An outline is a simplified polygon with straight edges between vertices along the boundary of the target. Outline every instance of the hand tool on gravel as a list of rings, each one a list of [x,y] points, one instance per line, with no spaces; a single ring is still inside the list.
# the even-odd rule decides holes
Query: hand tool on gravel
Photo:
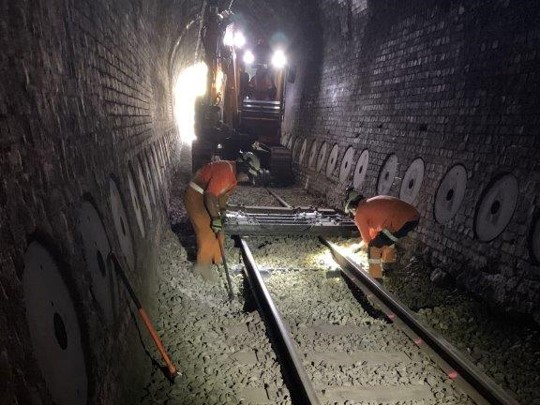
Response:
[[[166,364],[166,371],[164,367],[162,368],[169,380],[173,381],[175,377],[183,375],[172,362],[164,347],[145,310],[140,302],[120,265],[117,255],[111,251],[108,258],[115,262],[114,268],[116,272],[121,279],[138,311],[160,354]]]
[[[222,258],[223,266],[224,267],[228,286],[229,301],[234,299],[234,295],[229,271],[227,264],[223,246],[222,239],[224,240],[225,235],[222,229],[220,232],[216,234],[216,238],[218,239],[218,243],[219,245]],[[223,238],[219,238],[222,234]]]

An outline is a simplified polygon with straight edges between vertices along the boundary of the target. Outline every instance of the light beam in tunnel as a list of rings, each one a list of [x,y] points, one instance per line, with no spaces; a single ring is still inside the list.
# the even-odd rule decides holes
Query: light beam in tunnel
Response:
[[[202,97],[206,92],[208,68],[204,62],[200,62],[187,68],[180,73],[174,87],[173,100],[174,98],[174,114],[180,137],[183,143],[190,144],[197,139],[195,131],[195,106],[197,98]]]

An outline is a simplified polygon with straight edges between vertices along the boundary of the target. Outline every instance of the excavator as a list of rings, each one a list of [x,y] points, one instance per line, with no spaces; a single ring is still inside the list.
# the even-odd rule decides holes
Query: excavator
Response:
[[[203,32],[203,41],[208,69],[207,88],[206,96],[200,102],[197,109],[197,140],[192,147],[193,171],[210,160],[223,159],[235,159],[241,151],[251,151],[257,155],[265,172],[261,179],[265,183],[286,184],[292,182],[291,151],[280,144],[286,85],[292,78],[284,50],[277,47],[271,47],[265,39],[261,38],[255,43],[245,38],[234,22],[230,10],[219,11],[217,7],[210,6],[207,10]]]

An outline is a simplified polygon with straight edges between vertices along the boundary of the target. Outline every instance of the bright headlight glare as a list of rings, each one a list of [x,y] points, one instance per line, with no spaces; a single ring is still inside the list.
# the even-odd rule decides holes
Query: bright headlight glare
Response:
[[[234,44],[234,35],[232,31],[228,29],[227,29],[224,36],[223,41],[224,45],[227,46],[233,46]]]
[[[239,32],[237,32],[234,34],[234,38],[233,40],[234,46],[238,48],[242,48],[245,45],[246,41],[245,37],[244,37],[243,33]]]
[[[283,51],[282,50],[279,50],[275,51],[272,57],[272,64],[274,67],[279,69],[282,68],[286,65],[287,61],[286,57]]]
[[[249,65],[253,63],[255,59],[254,55],[251,51],[247,51],[244,53],[243,60],[244,62]]]

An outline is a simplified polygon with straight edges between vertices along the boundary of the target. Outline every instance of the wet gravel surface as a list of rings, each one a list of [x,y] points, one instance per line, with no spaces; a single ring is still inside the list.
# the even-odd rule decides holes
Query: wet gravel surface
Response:
[[[146,404],[195,404],[290,403],[288,391],[285,387],[263,323],[256,312],[244,312],[243,279],[239,271],[239,256],[230,239],[226,241],[227,258],[233,273],[235,300],[228,303],[225,278],[222,269],[217,269],[219,282],[209,283],[191,274],[195,240],[181,201],[182,181],[176,181],[177,189],[171,191],[170,212],[172,231],[165,234],[161,245],[158,299],[159,313],[155,323],[173,360],[178,363],[184,374],[172,386],[157,368],[148,377],[148,383],[140,402]],[[324,347],[330,340],[337,350],[346,351],[381,349],[388,350],[399,343],[411,361],[402,367],[379,368],[364,364],[337,365],[328,363],[321,371],[319,363],[306,360],[306,367],[321,386],[342,385],[412,384],[428,387],[433,398],[420,402],[400,402],[405,403],[466,403],[464,398],[457,395],[435,368],[430,378],[424,375],[431,368],[421,355],[414,354],[408,341],[386,334],[387,325],[383,319],[372,319],[353,298],[340,277],[331,277],[334,265],[325,248],[312,238],[276,238],[249,240],[257,261],[272,274],[268,279],[271,288],[281,292],[277,297],[293,333],[297,336],[302,347]],[[539,404],[540,393],[538,371],[540,364],[540,341],[537,329],[495,317],[488,310],[453,287],[442,288],[434,287],[429,278],[431,269],[416,254],[401,251],[401,267],[385,279],[385,285],[426,322],[471,356],[474,361],[504,387],[514,392],[522,404]],[[322,322],[333,325],[365,327],[368,323],[376,329],[361,337],[341,336],[321,337],[313,333],[313,328]],[[278,206],[277,202],[266,190],[240,187],[230,200],[233,204]],[[297,188],[275,191],[293,205],[325,206]],[[358,239],[337,241],[361,262],[365,260],[364,253],[354,253]],[[308,292],[319,287],[322,294],[318,299]]]

